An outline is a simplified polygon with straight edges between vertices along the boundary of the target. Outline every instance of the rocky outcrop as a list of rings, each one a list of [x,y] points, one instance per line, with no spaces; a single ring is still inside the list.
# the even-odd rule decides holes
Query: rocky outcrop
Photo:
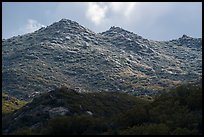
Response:
[[[63,107],[56,107],[49,110],[49,116],[50,118],[54,118],[59,116],[63,116],[67,114],[68,112],[69,114],[69,110]]]

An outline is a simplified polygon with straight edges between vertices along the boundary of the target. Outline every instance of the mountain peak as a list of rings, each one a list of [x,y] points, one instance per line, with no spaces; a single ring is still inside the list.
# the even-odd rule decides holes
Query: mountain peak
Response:
[[[71,21],[71,20],[64,18],[63,18],[58,22],[62,21],[61,22]]]
[[[132,32],[130,32],[120,27],[115,26],[111,26],[109,30],[106,31],[101,33],[103,35],[108,35],[112,34],[110,35],[115,34],[125,34],[129,35],[130,34],[135,34]]]
[[[123,28],[115,26],[111,26],[111,27],[108,31],[123,32],[128,32],[131,33],[128,31],[123,29]]]
[[[75,21],[74,21],[67,19],[63,18],[57,23],[68,23],[79,24]]]
[[[94,32],[93,32],[87,28],[79,24],[78,22],[63,18],[64,19],[59,20],[59,21],[54,23],[47,27],[47,30],[52,31],[55,33],[58,32],[67,33],[76,34],[74,35],[85,32],[87,33],[94,34]]]
[[[109,30],[106,31],[101,33],[103,36],[110,36],[108,37],[117,36],[123,36],[127,38],[128,39],[132,37],[136,38],[137,39],[143,39],[142,36],[140,36],[134,33],[124,29],[120,27],[115,26],[111,26]]]
[[[78,23],[75,21],[74,21],[67,19],[64,18],[59,21],[54,23],[53,25],[62,26],[80,26],[79,23]]]
[[[111,28],[109,30],[122,29],[122,28],[115,26],[111,26]]]
[[[184,39],[186,39],[193,38],[185,34],[183,34],[181,38]]]

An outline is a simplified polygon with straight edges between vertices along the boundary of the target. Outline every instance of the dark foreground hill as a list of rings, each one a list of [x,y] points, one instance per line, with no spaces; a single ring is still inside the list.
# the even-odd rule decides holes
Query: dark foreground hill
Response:
[[[167,93],[161,95],[153,100],[144,99],[124,93],[106,92],[80,93],[75,90],[64,87],[60,89],[42,94],[41,96],[34,98],[34,100],[18,110],[4,117],[3,118],[3,134],[50,134],[54,135],[69,134],[123,134],[150,135],[155,134],[159,135],[163,134],[178,135],[202,134],[202,89],[201,84],[189,84],[187,85],[180,86]]]

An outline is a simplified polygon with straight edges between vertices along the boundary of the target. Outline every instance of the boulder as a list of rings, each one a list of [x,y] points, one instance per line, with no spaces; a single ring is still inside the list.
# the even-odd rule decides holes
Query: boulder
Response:
[[[86,113],[92,116],[94,114],[90,111],[86,111]]]
[[[54,118],[58,116],[63,116],[70,112],[67,108],[61,107],[54,107],[56,108],[51,108],[53,109],[49,110],[49,116],[50,118]]]

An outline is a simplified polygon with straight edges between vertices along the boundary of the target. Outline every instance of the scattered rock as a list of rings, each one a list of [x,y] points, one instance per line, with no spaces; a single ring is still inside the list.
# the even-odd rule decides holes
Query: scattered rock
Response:
[[[86,113],[92,116],[94,114],[90,111],[86,111]]]

